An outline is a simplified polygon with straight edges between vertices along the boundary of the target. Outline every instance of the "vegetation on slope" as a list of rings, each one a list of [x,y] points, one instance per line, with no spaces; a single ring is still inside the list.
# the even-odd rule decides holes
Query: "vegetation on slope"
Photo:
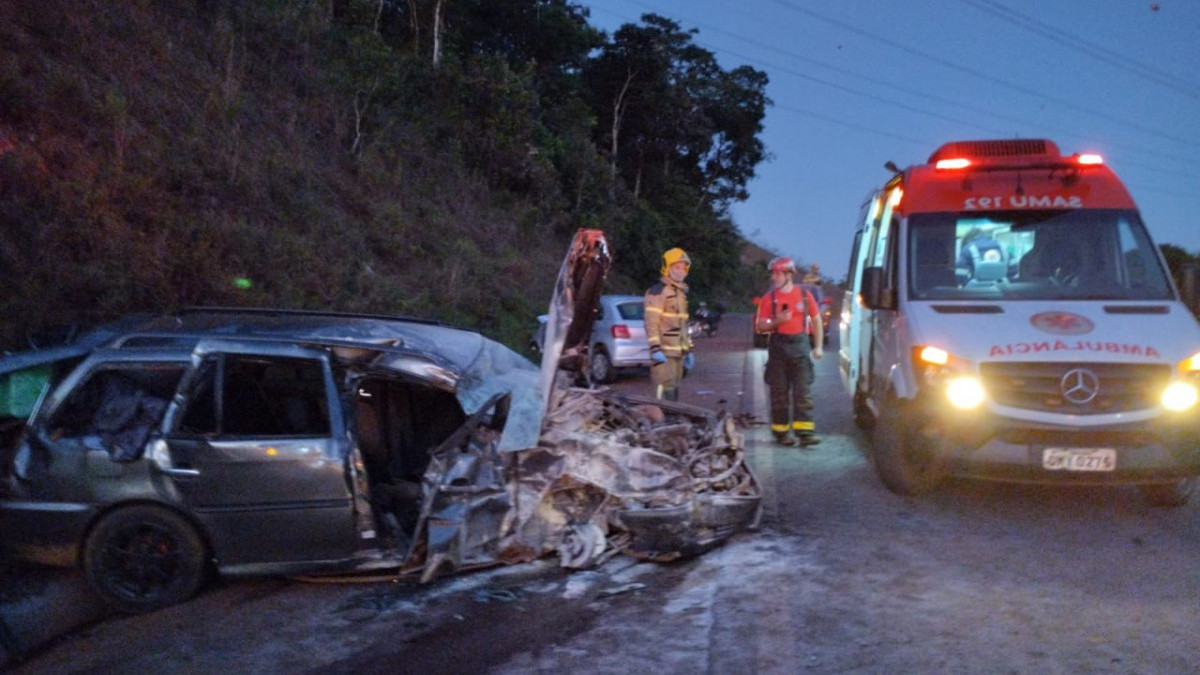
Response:
[[[766,155],[758,136],[767,100],[765,75],[746,67],[725,71],[673,21],[651,15],[609,37],[588,26],[585,11],[563,0],[460,1],[238,0],[163,3],[144,0],[20,0],[0,6],[0,299],[0,349],[25,349],[31,337],[64,325],[86,326],[128,314],[200,305],[264,306],[415,315],[473,328],[520,348],[547,301],[569,238],[579,226],[606,230],[616,255],[610,290],[639,293],[657,277],[660,251],[678,244],[693,254],[693,297],[731,304],[742,303],[765,285],[765,274],[740,262],[743,240],[727,214]]]

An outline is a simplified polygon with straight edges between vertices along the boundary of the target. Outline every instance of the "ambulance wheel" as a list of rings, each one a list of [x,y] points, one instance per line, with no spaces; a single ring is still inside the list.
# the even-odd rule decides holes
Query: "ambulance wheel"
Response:
[[[1200,486],[1200,478],[1192,477],[1165,484],[1148,484],[1139,486],[1139,490],[1146,502],[1153,506],[1160,507],[1179,507],[1187,504]]]
[[[869,431],[874,427],[875,420],[873,415],[866,403],[866,397],[864,393],[859,392],[854,394],[853,403],[853,419],[855,424],[860,430]]]
[[[894,493],[907,496],[917,495],[929,492],[936,488],[944,476],[944,468],[929,440],[923,437],[919,430],[920,426],[910,405],[893,396],[888,396],[882,406],[880,417],[874,429],[873,447],[875,468],[884,485]]]

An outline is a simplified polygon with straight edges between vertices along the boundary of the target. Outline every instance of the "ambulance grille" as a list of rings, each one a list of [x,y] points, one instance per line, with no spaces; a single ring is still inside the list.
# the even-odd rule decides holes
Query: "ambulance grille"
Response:
[[[1094,363],[1060,363],[1018,362],[1018,363],[981,363],[981,372],[986,390],[997,404],[1022,409],[1078,415],[1109,414],[1147,409],[1158,405],[1160,393],[1170,380],[1171,371],[1168,365]]]
[[[1051,141],[1043,139],[1013,139],[1005,140],[958,141],[945,144],[937,149],[929,159],[929,163],[934,163],[940,159],[956,157],[994,158],[1040,156],[1059,157],[1059,150],[1056,144]]]

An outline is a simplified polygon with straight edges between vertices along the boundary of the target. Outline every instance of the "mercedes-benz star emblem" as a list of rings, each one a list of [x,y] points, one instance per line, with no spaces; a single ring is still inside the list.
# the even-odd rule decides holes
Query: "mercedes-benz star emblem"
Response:
[[[1081,405],[1089,403],[1096,398],[1099,392],[1100,384],[1098,376],[1090,370],[1085,368],[1075,368],[1068,371],[1060,380],[1060,389],[1065,399],[1075,404]]]

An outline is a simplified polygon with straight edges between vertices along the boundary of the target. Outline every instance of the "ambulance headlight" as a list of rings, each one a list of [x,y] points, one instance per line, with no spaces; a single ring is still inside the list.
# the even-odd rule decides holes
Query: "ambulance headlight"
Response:
[[[951,404],[960,409],[974,409],[983,403],[984,397],[984,390],[981,383],[977,378],[969,376],[954,377],[947,383],[946,394]]]
[[[918,377],[918,385],[944,393],[951,405],[959,409],[968,410],[979,407],[985,399],[985,393],[981,380],[973,374],[969,363],[937,347],[926,345],[913,348],[913,358],[914,370]]]
[[[1193,408],[1200,397],[1194,384],[1183,382],[1172,382],[1163,392],[1161,400],[1163,407],[1169,410],[1178,412]]]

